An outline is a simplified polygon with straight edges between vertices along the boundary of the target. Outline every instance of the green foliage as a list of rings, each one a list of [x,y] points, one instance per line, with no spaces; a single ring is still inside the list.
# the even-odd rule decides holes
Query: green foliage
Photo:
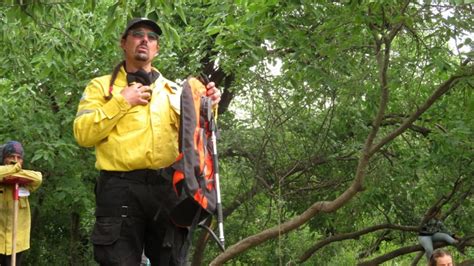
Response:
[[[228,111],[218,116],[221,133],[219,142],[221,182],[224,206],[230,211],[224,222],[228,247],[248,236],[285,222],[302,213],[315,202],[337,198],[353,181],[358,159],[380,104],[381,70],[376,57],[378,50],[389,47],[383,42],[397,25],[402,25],[390,44],[390,62],[387,68],[389,103],[376,141],[397,128],[409,115],[420,107],[438,86],[454,75],[465,75],[402,135],[385,145],[371,160],[364,182],[364,191],[337,212],[317,216],[296,230],[251,249],[231,261],[231,265],[272,265],[295,264],[306,250],[329,236],[357,231],[383,223],[417,226],[426,212],[438,199],[449,194],[457,181],[464,183],[442,210],[454,209],[445,223],[462,235],[473,234],[471,222],[474,218],[472,199],[474,109],[472,59],[472,6],[465,1],[412,1],[405,7],[403,1],[211,1],[114,0],[94,1],[6,1],[0,7],[0,112],[0,141],[16,139],[25,144],[27,168],[39,170],[44,174],[44,184],[31,198],[33,213],[32,247],[25,262],[40,265],[93,265],[89,235],[93,224],[95,168],[93,150],[79,148],[72,137],[72,124],[81,93],[89,80],[96,76],[108,74],[122,57],[118,41],[127,20],[138,15],[157,20],[164,33],[160,39],[160,53],[154,64],[167,78],[180,80],[201,71],[208,62],[227,77],[233,77],[232,82],[219,84],[231,100]],[[383,233],[378,231],[354,239],[331,243],[318,250],[304,265],[351,265],[416,243],[416,233],[393,230],[376,246]],[[389,265],[410,265],[415,253],[394,258]],[[220,253],[214,245],[208,244],[203,264],[207,264]]]

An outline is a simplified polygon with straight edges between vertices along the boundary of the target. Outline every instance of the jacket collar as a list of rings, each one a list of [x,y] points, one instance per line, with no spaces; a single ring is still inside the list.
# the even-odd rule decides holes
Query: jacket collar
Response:
[[[152,85],[153,86],[154,85],[158,87],[164,87],[170,93],[174,94],[177,92],[177,88],[176,88],[165,78],[163,76],[157,69],[153,67],[153,70],[159,73],[159,77],[158,78]],[[123,65],[120,69],[120,70],[114,83],[114,85],[122,87],[126,87],[128,85],[127,82],[127,74]]]

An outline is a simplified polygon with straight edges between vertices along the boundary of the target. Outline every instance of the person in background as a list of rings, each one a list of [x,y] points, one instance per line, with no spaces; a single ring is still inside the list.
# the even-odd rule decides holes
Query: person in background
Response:
[[[22,145],[16,141],[9,141],[0,149],[2,166],[0,164],[0,266],[11,266],[12,244],[13,216],[14,210],[13,197],[14,183],[10,182],[13,179],[17,180],[19,177],[22,180],[19,192],[19,203],[16,244],[16,265],[21,265],[21,259],[24,251],[30,248],[30,229],[31,225],[30,208],[28,198],[29,194],[37,189],[41,184],[42,180],[42,176],[40,172],[22,169],[23,164],[24,152]]]
[[[430,258],[428,266],[454,266],[454,264],[453,259],[451,255],[448,251],[440,249],[436,249],[432,254]]]
[[[180,114],[180,97],[182,89],[176,84],[165,78],[152,64],[152,60],[158,55],[160,47],[159,40],[162,31],[155,21],[145,18],[136,18],[129,21],[120,39],[120,45],[125,59],[115,67],[112,74],[93,79],[87,86],[79,103],[74,125],[74,136],[79,145],[85,147],[95,147],[96,155],[96,168],[101,172],[96,184],[96,219],[91,238],[94,248],[94,259],[101,265],[140,265],[143,251],[153,265],[183,265],[186,261],[188,229],[175,226],[169,219],[169,211],[177,204],[178,198],[172,186],[171,175],[167,169],[178,157],[178,138]],[[206,85],[207,96],[212,100],[215,109],[220,99],[220,93],[213,81]]]
[[[441,212],[437,211],[427,222],[423,224],[419,233],[419,243],[424,247],[426,257],[429,261],[433,252],[433,243],[437,241],[442,241],[448,244],[456,246],[461,253],[464,253],[464,248],[455,235],[450,232],[445,226],[441,220]]]

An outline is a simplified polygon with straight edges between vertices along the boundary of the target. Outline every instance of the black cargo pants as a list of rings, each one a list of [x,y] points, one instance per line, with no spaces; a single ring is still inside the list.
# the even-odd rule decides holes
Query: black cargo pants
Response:
[[[169,212],[177,203],[178,198],[172,187],[171,174],[164,170],[137,170],[129,172],[121,172],[101,171],[96,187],[96,220],[91,239],[94,246],[94,258],[101,265],[109,266],[122,265],[131,266],[140,264],[143,249],[153,265],[185,265],[187,246],[186,240],[188,229],[177,227],[169,221]]]

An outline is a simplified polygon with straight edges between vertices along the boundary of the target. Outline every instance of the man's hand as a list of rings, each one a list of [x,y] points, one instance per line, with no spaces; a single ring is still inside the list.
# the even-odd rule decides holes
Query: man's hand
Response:
[[[145,86],[140,83],[134,83],[129,86],[125,87],[121,92],[121,94],[127,101],[132,107],[138,105],[144,105],[148,104],[151,98],[151,89],[149,86]]]
[[[17,162],[13,165],[15,165],[14,168],[15,173],[20,171],[22,168],[22,166],[20,162]]]
[[[214,107],[220,102],[221,98],[221,93],[217,87],[216,87],[214,82],[209,82],[206,86],[207,92],[206,90],[206,94],[212,101],[212,106]]]

